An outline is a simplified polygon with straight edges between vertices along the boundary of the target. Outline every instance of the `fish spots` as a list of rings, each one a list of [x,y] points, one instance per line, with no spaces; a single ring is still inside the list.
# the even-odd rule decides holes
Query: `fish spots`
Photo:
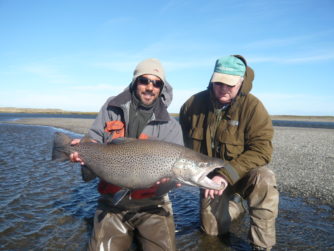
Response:
[[[157,140],[135,140],[127,140],[113,144],[103,144],[88,142],[83,142],[77,145],[69,147],[71,152],[77,151],[87,167],[91,170],[99,177],[108,183],[130,189],[140,189],[150,187],[158,181],[165,177],[174,178],[186,184],[197,186],[202,186],[204,177],[214,168],[223,166],[215,164],[213,159],[182,146]],[[208,163],[208,166],[204,166],[199,163]]]

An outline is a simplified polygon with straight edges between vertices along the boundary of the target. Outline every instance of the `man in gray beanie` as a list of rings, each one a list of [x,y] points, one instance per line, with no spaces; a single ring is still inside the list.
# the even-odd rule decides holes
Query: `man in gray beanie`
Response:
[[[122,93],[114,97],[110,97],[102,107],[86,137],[93,141],[101,143],[108,143],[119,137],[127,137],[144,139],[152,138],[183,145],[182,131],[178,122],[168,114],[167,109],[172,100],[172,88],[166,80],[163,68],[159,60],[151,58],[139,63],[135,69],[131,83]],[[126,195],[116,206],[110,202],[113,197],[121,188],[100,179],[98,190],[101,195],[94,219],[94,227],[88,250],[128,250],[131,246],[134,235],[144,251],[175,250],[175,229],[171,203],[167,195],[161,196],[156,195],[157,185],[147,189],[138,190]],[[88,181],[96,177],[83,164],[82,169],[83,180]],[[81,162],[80,156],[75,152],[71,157],[72,161]],[[80,140],[73,140],[73,145]]]

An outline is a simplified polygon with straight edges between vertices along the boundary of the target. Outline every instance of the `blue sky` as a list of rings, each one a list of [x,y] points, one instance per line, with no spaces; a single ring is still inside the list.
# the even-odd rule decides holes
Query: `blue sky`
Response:
[[[137,63],[145,58],[154,57],[160,59],[165,68],[168,80],[174,88],[174,99],[169,108],[169,112],[178,112],[182,104],[193,94],[206,88],[210,79],[216,59],[225,55],[240,54],[244,56],[255,72],[252,93],[262,100],[271,115],[334,115],[334,84],[333,80],[334,64],[334,1],[330,0],[254,0],[250,1],[238,0],[231,1],[213,0],[130,1],[39,0],[0,0],[0,107],[53,108],[75,111],[98,111],[108,97],[118,94],[130,83],[133,71]]]

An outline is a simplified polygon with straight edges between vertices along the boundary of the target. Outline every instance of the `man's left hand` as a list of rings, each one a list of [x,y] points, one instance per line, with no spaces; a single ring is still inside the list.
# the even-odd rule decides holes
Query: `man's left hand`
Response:
[[[212,180],[213,181],[218,184],[223,184],[224,186],[224,188],[220,190],[205,189],[205,190],[204,194],[205,198],[211,197],[210,198],[214,199],[214,196],[221,196],[226,188],[228,184],[226,180],[221,176],[219,175],[217,175],[213,177]]]

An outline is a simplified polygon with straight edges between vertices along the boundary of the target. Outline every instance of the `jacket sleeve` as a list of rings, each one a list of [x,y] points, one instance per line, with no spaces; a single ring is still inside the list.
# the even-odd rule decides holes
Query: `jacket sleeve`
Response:
[[[252,110],[245,127],[244,136],[245,143],[244,147],[244,151],[237,157],[230,161],[226,161],[226,167],[221,170],[222,174],[226,177],[231,184],[233,184],[243,177],[250,169],[257,167],[263,166],[269,163],[271,159],[273,148],[272,149],[273,128],[271,119],[269,115],[261,102],[258,102]]]
[[[172,117],[171,120],[171,130],[169,132],[169,137],[171,141],[172,142],[183,146],[184,144],[182,130],[180,125],[176,120],[176,119]]]
[[[88,137],[100,143],[104,143],[103,141],[104,129],[106,121],[108,121],[108,113],[107,109],[110,99],[110,97],[101,108],[96,118],[88,132]]]
[[[159,138],[158,136],[159,139],[167,142],[174,143],[180,145],[184,145],[181,127],[179,123],[175,118],[171,117],[167,124],[160,129]]]
[[[187,115],[187,105],[189,101],[188,101],[181,107],[179,115],[179,122],[181,126],[183,135],[184,145],[189,148],[191,148],[192,145],[188,135],[189,132],[191,127],[191,122],[190,124],[191,117]]]

